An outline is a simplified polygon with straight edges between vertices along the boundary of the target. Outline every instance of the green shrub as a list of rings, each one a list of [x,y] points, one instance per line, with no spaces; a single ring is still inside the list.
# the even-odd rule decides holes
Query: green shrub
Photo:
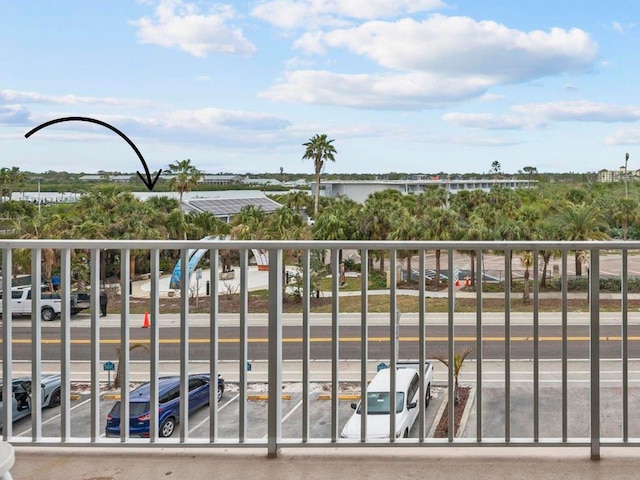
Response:
[[[387,288],[386,275],[378,271],[372,271],[369,275],[369,289],[374,290],[385,289]]]

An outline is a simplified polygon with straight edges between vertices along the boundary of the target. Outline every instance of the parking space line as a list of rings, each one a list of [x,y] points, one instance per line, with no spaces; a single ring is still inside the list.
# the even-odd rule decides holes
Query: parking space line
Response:
[[[193,432],[206,423],[210,420],[210,415],[207,415],[205,419],[189,430],[189,434],[193,433]],[[224,405],[219,406],[218,411],[219,412],[238,398],[239,398],[239,395],[236,395],[236,396],[227,401]]]
[[[302,404],[304,400],[300,400],[281,420],[281,424],[285,424],[284,423]],[[268,439],[268,434],[263,437],[263,441]]]
[[[59,413],[49,419],[45,421],[41,422],[41,426],[50,423],[56,419],[61,417],[61,413]],[[86,400],[70,408],[70,412],[71,411],[91,401],[91,397]],[[32,431],[32,428],[28,428],[30,429],[24,431],[17,435],[15,436],[18,437],[23,436]]]

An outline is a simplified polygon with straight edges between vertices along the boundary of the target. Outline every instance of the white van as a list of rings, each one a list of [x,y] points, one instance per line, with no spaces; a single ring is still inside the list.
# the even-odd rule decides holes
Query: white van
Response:
[[[390,369],[386,368],[379,371],[371,381],[367,389],[367,413],[366,417],[367,439],[389,438],[390,428]],[[417,368],[398,367],[396,371],[396,390],[395,401],[396,423],[396,437],[408,437],[410,431],[418,416],[419,390],[419,376]],[[361,429],[361,404],[353,403],[354,413],[345,425],[341,433],[342,438],[360,439]],[[427,364],[426,371],[431,374],[431,365]],[[431,386],[425,381],[425,386]],[[427,376],[430,382],[431,377]],[[427,392],[427,402],[429,397]]]

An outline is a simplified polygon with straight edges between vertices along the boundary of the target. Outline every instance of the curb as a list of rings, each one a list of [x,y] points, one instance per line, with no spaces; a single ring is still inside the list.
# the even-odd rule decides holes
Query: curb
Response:
[[[476,394],[476,387],[472,386],[468,396],[458,430],[458,435],[455,437],[462,438],[466,429],[467,423],[469,419],[473,406],[475,402]]]
[[[436,431],[448,402],[448,390],[449,389],[445,388],[445,395],[435,416],[434,421],[428,433],[427,438],[434,438]]]

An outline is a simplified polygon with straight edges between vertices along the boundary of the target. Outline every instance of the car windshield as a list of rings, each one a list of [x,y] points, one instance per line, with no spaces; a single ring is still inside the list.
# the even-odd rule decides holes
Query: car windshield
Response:
[[[149,412],[150,406],[149,402],[130,402],[129,405],[130,413],[130,417],[137,417],[144,414]],[[112,416],[119,417],[120,415],[120,403],[118,400],[113,406],[110,413]]]
[[[389,414],[389,410],[390,396],[388,392],[367,392],[367,414]],[[396,413],[402,413],[404,401],[404,392],[396,392]],[[358,404],[357,413],[361,414],[361,404]]]

